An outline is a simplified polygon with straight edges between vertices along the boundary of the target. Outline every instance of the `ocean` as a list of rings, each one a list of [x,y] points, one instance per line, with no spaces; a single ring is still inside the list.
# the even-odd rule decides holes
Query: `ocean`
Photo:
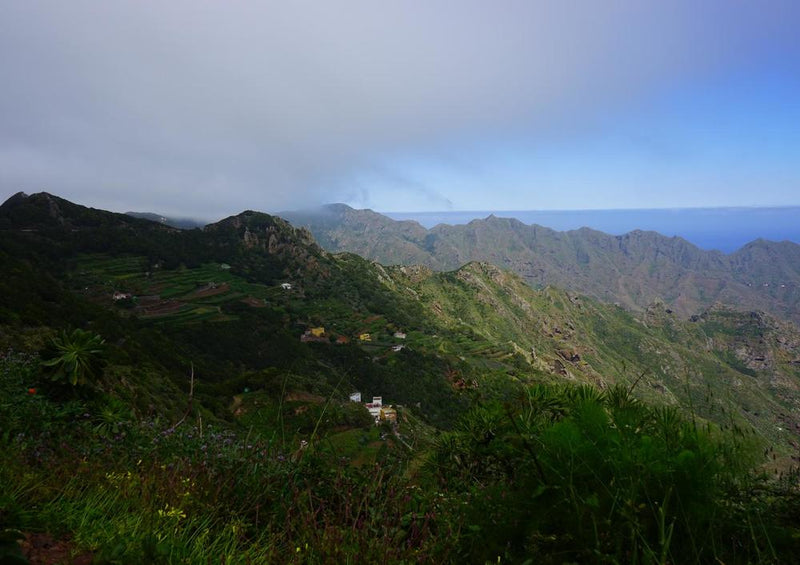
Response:
[[[430,212],[392,212],[383,214],[397,220],[415,220],[427,228],[440,224],[464,224],[474,219],[481,219],[491,215],[514,218],[526,224],[536,224],[560,231],[564,231],[587,227],[614,235],[619,235],[638,229],[658,232],[666,236],[679,236],[704,249],[715,249],[729,254],[748,243],[759,238],[775,241],[789,240],[800,244],[800,206],[794,207],[647,209],[554,211],[454,211]]]

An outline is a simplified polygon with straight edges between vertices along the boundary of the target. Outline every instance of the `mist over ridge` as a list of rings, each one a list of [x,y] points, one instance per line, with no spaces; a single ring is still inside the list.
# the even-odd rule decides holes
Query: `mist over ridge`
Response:
[[[0,12],[0,563],[148,563],[460,565],[464,563],[770,565],[800,561],[800,0],[542,1],[428,0],[315,2],[158,0],[2,0]]]
[[[231,215],[243,209],[278,210],[336,201],[382,210],[490,209],[772,205],[798,205],[798,66],[797,3],[776,0],[764,6],[717,1],[697,2],[588,4],[576,9],[536,2],[510,2],[502,8],[466,1],[456,9],[441,2],[349,3],[348,8],[250,3],[197,5],[193,2],[26,2],[10,0],[0,10],[0,65],[5,87],[0,95],[0,200],[17,192],[47,191],[114,211],[150,209],[167,216]]]

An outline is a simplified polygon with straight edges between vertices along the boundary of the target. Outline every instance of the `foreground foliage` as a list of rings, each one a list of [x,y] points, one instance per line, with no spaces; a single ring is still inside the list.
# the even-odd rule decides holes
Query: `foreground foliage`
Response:
[[[120,408],[113,429],[106,424],[111,400],[100,396],[52,401],[41,394],[28,392],[40,377],[36,360],[13,354],[2,361],[2,390],[4,399],[0,413],[2,460],[0,467],[0,529],[47,532],[71,538],[77,549],[92,551],[96,563],[242,563],[253,562],[340,563],[362,561],[440,563],[448,560],[448,544],[440,542],[453,536],[447,523],[434,520],[430,512],[437,506],[431,495],[412,486],[404,477],[405,463],[391,454],[382,455],[374,466],[354,466],[320,444],[315,450],[292,449],[275,437],[256,436],[213,425],[176,425],[156,419],[137,420]]]
[[[401,448],[383,449],[372,464],[360,466],[320,438],[305,449],[283,442],[279,435],[155,418],[139,418],[104,393],[49,397],[37,358],[8,353],[0,363],[0,461],[0,531],[46,532],[72,540],[76,552],[90,551],[96,563],[359,563],[533,562],[540,563],[780,563],[790,561],[800,548],[800,502],[796,474],[771,481],[755,473],[761,454],[751,436],[741,429],[725,433],[703,422],[683,418],[673,407],[644,405],[620,387],[603,392],[591,387],[532,386],[516,402],[478,404],[463,417],[453,431],[439,435],[418,471],[420,455]]]
[[[500,554],[516,559],[531,558],[537,563],[591,562],[620,563],[735,563],[784,562],[792,549],[798,550],[796,514],[782,522],[775,513],[782,503],[797,504],[796,484],[771,482],[753,473],[759,459],[752,436],[741,428],[725,435],[710,425],[684,419],[674,407],[645,405],[632,397],[629,390],[618,387],[603,393],[589,386],[529,387],[522,402],[513,406],[478,406],[463,419],[458,429],[442,436],[431,464],[443,487],[465,498],[465,529],[459,544],[465,555],[487,561]]]
[[[67,382],[73,386],[86,384],[87,379],[95,376],[100,357],[104,350],[104,341],[100,336],[89,331],[77,328],[69,332],[63,331],[60,336],[52,339],[52,345],[57,353],[53,358],[42,362],[43,366],[52,369],[52,380],[57,382],[62,381]]]

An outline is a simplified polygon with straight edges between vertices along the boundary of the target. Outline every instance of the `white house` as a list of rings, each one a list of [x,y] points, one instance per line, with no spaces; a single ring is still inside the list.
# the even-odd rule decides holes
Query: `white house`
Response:
[[[350,394],[349,399],[351,401],[360,403],[361,401],[361,393],[359,392],[354,392]]]
[[[292,285],[289,283],[283,283],[280,285],[283,290],[290,290],[292,289]]]
[[[372,402],[370,403],[366,403],[365,405],[368,410],[370,414],[375,420],[376,424],[380,421],[380,416],[382,408],[382,397],[373,397]]]

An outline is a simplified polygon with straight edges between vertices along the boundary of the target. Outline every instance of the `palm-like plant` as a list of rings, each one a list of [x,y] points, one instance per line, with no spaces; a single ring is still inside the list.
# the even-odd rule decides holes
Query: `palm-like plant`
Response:
[[[87,377],[94,375],[104,350],[105,341],[98,335],[90,331],[75,329],[71,332],[62,332],[60,336],[51,340],[58,353],[57,357],[42,362],[45,367],[55,368],[51,378],[55,381],[67,381],[72,385],[85,384]]]

